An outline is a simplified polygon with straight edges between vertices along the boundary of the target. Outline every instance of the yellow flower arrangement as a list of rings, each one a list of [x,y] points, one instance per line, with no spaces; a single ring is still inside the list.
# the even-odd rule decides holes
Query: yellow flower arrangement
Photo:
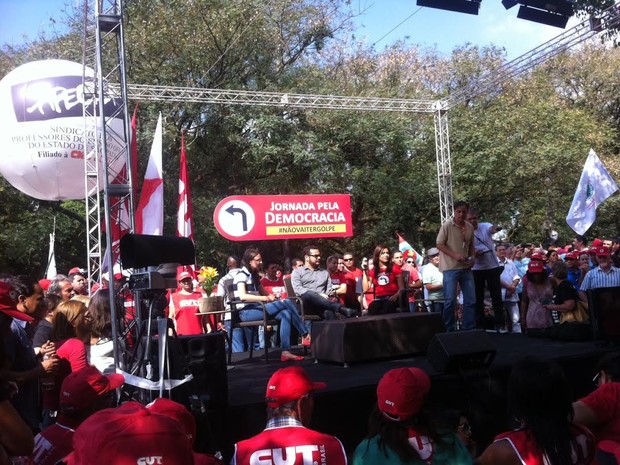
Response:
[[[218,270],[212,267],[203,266],[199,271],[198,276],[198,280],[201,287],[210,295],[216,282],[216,278],[218,277]]]

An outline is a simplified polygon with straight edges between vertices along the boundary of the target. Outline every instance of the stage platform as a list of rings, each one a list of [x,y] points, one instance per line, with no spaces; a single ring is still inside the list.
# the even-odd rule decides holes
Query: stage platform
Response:
[[[424,355],[414,357],[353,364],[347,367],[333,363],[317,362],[309,355],[303,362],[290,362],[300,364],[307,370],[313,380],[327,382],[327,388],[315,394],[315,410],[311,427],[337,436],[343,443],[348,453],[352,452],[365,435],[367,419],[375,401],[375,387],[382,375],[389,369],[406,366],[415,366],[426,370],[432,378],[432,388],[428,399],[430,405],[471,412],[474,436],[481,445],[488,443],[495,434],[513,426],[506,410],[506,388],[508,376],[514,363],[524,356],[531,355],[558,362],[563,368],[572,386],[575,398],[585,395],[595,387],[592,382],[596,363],[603,354],[616,348],[597,342],[564,342],[529,337],[521,334],[506,334],[488,333],[489,338],[497,350],[497,355],[489,367],[461,373],[437,373]],[[233,354],[233,362],[228,371],[228,408],[209,410],[199,418],[198,449],[204,451],[215,446],[223,452],[226,462],[231,457],[233,443],[259,433],[265,425],[265,408],[264,399],[266,383],[274,371],[288,364],[280,362],[280,350],[271,349],[269,363],[265,362],[264,355],[260,350],[251,361],[247,353]],[[208,434],[213,441],[206,440]],[[302,348],[294,349],[301,353]]]

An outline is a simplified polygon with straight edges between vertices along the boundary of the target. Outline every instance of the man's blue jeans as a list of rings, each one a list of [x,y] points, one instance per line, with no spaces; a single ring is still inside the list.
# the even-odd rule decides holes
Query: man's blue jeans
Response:
[[[464,317],[462,329],[467,330],[475,329],[476,323],[476,312],[475,287],[473,273],[470,268],[463,269],[443,270],[443,286],[445,302],[444,301],[443,319],[447,332],[455,331],[455,313],[457,302],[457,285],[459,285],[463,296],[463,313]]]

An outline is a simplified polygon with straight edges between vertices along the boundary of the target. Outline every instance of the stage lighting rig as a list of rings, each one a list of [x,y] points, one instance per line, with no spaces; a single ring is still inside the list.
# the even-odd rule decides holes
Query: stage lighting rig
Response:
[[[574,10],[571,1],[567,0],[502,0],[502,3],[507,10],[519,4],[520,6],[517,16],[517,18],[523,19],[543,24],[561,28],[565,28],[569,18],[574,15]]]
[[[417,6],[433,8],[469,14],[478,15],[480,6],[481,0],[417,0]]]

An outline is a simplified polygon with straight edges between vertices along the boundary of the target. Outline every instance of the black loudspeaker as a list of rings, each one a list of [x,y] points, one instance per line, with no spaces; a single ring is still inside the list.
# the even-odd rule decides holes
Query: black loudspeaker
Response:
[[[448,372],[487,367],[491,364],[494,359],[496,354],[496,350],[487,333],[483,330],[474,330],[470,331],[464,331],[436,334],[430,344],[427,351],[427,357],[433,368],[439,372]]]
[[[602,288],[592,289],[587,291],[589,311],[594,332],[595,339],[620,343],[620,287],[606,287]]]
[[[228,392],[225,338],[224,333],[218,332],[214,333],[188,336],[168,337],[168,355],[170,366],[170,378],[181,379],[189,372],[194,376],[192,380],[172,390],[172,399],[194,409],[199,408],[218,409],[228,407]],[[158,337],[152,337],[151,353],[153,358],[155,379],[158,379],[158,365],[157,357]],[[200,405],[195,405],[196,401]]]
[[[194,244],[189,238],[181,238],[170,236],[140,235],[134,234],[127,234],[120,239],[120,254],[123,268],[145,268],[149,266],[155,266],[164,263],[177,263],[183,265],[188,265],[195,264],[195,251]]]

